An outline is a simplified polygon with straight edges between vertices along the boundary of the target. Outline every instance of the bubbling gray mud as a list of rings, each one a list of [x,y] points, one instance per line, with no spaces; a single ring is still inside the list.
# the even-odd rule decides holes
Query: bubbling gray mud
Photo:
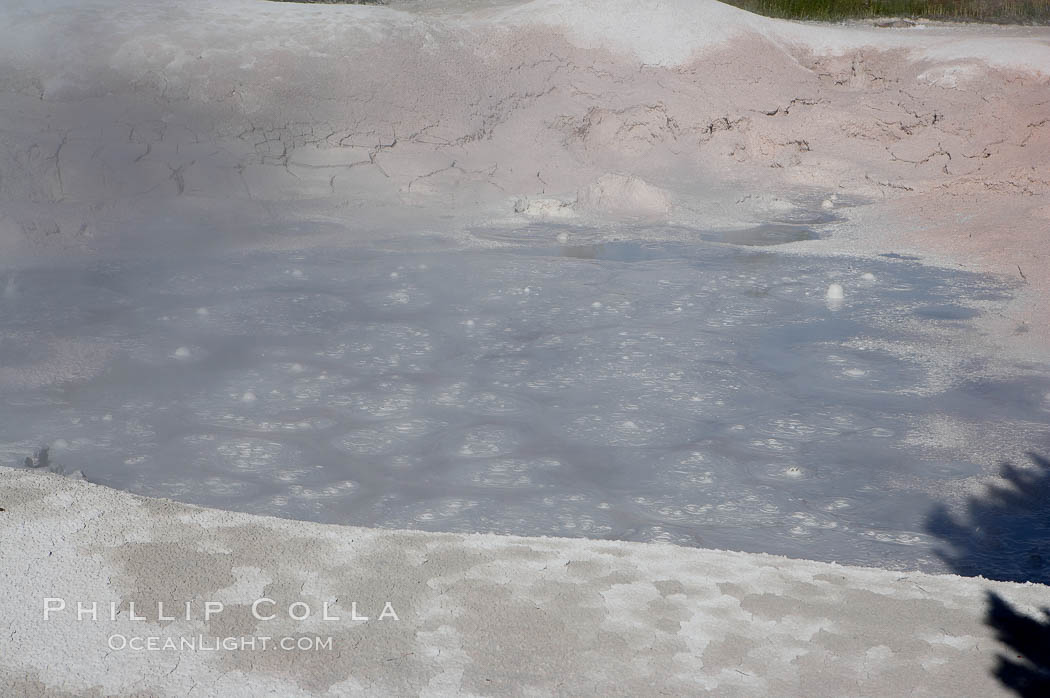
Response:
[[[210,506],[303,519],[372,526],[663,541],[882,566],[938,568],[922,522],[945,486],[989,469],[965,449],[933,444],[950,425],[984,423],[994,438],[1045,441],[1050,417],[1047,382],[976,381],[898,348],[945,341],[971,329],[975,303],[1002,300],[1007,290],[983,277],[930,269],[908,261],[807,258],[724,244],[600,243],[577,231],[547,230],[520,246],[421,253],[346,249],[105,262],[74,268],[26,269],[9,276],[2,304],[0,458],[14,465],[41,443],[52,443],[51,458],[82,470],[89,480],[132,491]],[[846,288],[844,301],[825,299],[830,282]],[[786,228],[764,229],[776,241]]]

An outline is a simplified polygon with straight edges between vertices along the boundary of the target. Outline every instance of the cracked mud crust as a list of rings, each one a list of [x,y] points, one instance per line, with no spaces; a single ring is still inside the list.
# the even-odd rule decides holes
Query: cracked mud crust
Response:
[[[463,226],[533,216],[571,217],[601,222],[640,219],[711,228],[754,225],[776,217],[780,204],[835,196],[865,205],[841,207],[830,240],[804,249],[863,253],[916,252],[931,261],[1004,274],[1026,286],[1008,316],[988,326],[990,336],[1033,357],[1047,357],[1050,277],[1043,250],[1050,213],[1043,201],[1048,192],[1050,29],[928,26],[924,31],[799,25],[760,18],[717,3],[668,4],[646,15],[646,31],[626,35],[621,28],[643,18],[630,2],[609,10],[597,3],[546,0],[527,4],[428,5],[419,9],[348,6],[320,21],[309,4],[203,3],[192,13],[153,1],[112,13],[104,1],[73,4],[60,22],[44,9],[12,4],[0,102],[8,127],[0,136],[0,248],[9,259],[146,249],[183,244],[293,246],[387,239],[423,225],[461,243]],[[222,234],[205,236],[180,222],[191,219]],[[63,33],[92,26],[91,41]],[[162,221],[163,237],[142,234]]]

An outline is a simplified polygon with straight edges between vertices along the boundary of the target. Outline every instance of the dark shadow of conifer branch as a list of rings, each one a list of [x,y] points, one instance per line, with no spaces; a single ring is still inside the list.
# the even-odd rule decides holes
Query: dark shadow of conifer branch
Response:
[[[1005,462],[1000,473],[1007,483],[990,487],[984,496],[971,498],[964,517],[954,517],[942,505],[927,518],[927,531],[943,539],[945,546],[937,553],[953,571],[961,575],[978,576],[1000,581],[1050,583],[1050,460],[1035,453],[1028,453],[1035,467],[1023,469]],[[994,592],[988,592],[985,622],[993,630],[1006,651],[999,653],[994,674],[1003,685],[1024,698],[1050,698],[1050,607],[1041,608],[1043,618],[1034,618],[1018,612],[1011,604]]]

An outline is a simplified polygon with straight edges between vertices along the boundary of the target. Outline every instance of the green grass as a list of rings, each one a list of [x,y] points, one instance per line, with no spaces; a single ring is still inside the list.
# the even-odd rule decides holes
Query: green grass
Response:
[[[722,0],[729,4],[755,13],[776,18],[830,21],[841,21],[851,19],[899,18],[975,22],[1026,24],[1050,24],[1050,0]],[[276,1],[327,4],[385,4],[386,0],[276,0]]]
[[[755,13],[772,17],[792,19],[834,21],[895,17],[900,18],[978,22],[1029,24],[1050,24],[1050,0],[723,0],[729,4]]]

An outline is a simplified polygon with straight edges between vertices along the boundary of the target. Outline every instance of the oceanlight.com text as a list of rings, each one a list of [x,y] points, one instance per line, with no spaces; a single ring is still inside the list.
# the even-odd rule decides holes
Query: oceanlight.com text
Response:
[[[108,637],[108,648],[114,651],[148,652],[169,651],[217,652],[254,651],[283,651],[287,652],[332,651],[334,647],[332,636],[248,636],[210,637],[202,635],[187,636],[131,635],[115,634]]]

